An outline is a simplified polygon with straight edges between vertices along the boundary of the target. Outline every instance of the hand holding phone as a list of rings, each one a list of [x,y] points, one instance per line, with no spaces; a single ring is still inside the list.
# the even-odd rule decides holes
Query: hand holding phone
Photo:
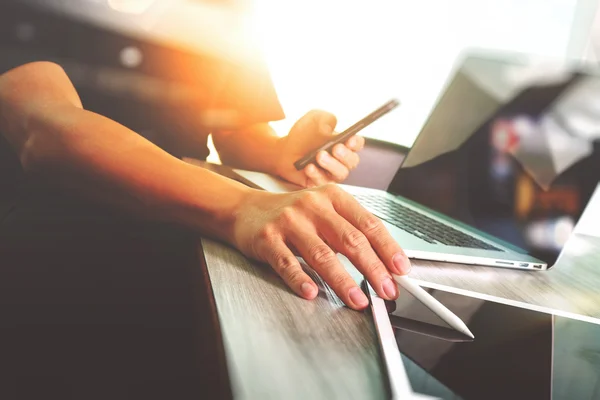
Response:
[[[301,170],[309,164],[316,162],[316,156],[322,151],[326,151],[330,153],[336,144],[344,142],[364,128],[372,123],[395,108],[400,104],[398,100],[392,99],[385,104],[344,131],[332,137],[332,139],[321,146],[295,162],[294,165],[297,170]]]

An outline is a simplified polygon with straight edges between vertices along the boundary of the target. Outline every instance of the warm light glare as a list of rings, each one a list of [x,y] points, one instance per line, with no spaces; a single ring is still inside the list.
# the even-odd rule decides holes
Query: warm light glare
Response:
[[[108,0],[108,5],[113,9],[117,11],[122,12],[134,14],[140,14],[147,10],[156,0]]]
[[[566,54],[576,0],[420,0],[408,1],[386,0],[353,1],[343,0],[256,0],[255,23],[287,120],[273,124],[280,134],[285,134],[296,119],[312,108],[322,108],[338,115],[338,130],[344,129],[394,96],[401,101],[402,106],[362,132],[367,135],[410,146],[424,122],[442,87],[458,54],[466,47],[480,47],[562,57]]]

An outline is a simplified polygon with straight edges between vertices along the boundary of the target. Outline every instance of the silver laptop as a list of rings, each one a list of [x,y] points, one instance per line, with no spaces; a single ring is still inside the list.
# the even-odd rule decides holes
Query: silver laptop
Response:
[[[534,64],[521,56],[501,57],[469,55],[458,63],[427,121],[386,191],[343,185],[363,206],[382,219],[410,258],[534,270],[544,270],[554,265],[598,183],[600,175],[600,77],[566,65]]]

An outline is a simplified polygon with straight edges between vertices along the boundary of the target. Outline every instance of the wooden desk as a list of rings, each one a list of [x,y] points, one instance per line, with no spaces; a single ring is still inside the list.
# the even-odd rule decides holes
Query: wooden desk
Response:
[[[217,306],[234,397],[242,399],[316,399],[320,398],[373,399],[386,398],[386,382],[380,366],[375,334],[368,314],[350,310],[327,288],[317,276],[312,276],[321,287],[320,295],[313,301],[301,299],[288,289],[275,273],[268,267],[248,260],[235,250],[210,240],[203,239],[202,244]],[[363,278],[355,271],[350,271],[358,282]]]
[[[343,306],[341,302],[318,278],[313,276],[321,287],[321,294],[313,301],[303,300],[291,292],[269,267],[248,260],[234,249],[203,238],[202,242],[209,275],[212,283],[224,341],[233,392],[236,398],[287,399],[325,398],[372,399],[386,398],[386,379],[381,367],[374,330],[368,314],[353,311]],[[570,244],[557,269],[545,272],[528,272],[457,265],[414,262],[411,276],[424,281],[424,286],[447,288],[451,286],[478,297],[505,302],[519,295],[519,305],[528,304],[533,308],[545,309],[534,304],[554,305],[564,314],[568,312],[585,312],[581,320],[600,318],[600,238],[580,234]],[[358,283],[363,278],[352,266],[346,266]],[[553,285],[564,287],[562,302]],[[475,284],[486,285],[485,290],[476,290]]]

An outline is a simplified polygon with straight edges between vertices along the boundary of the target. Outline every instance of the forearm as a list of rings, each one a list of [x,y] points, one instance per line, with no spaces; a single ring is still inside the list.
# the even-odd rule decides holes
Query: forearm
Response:
[[[0,80],[0,131],[5,135],[19,157],[27,173],[43,175],[46,179],[108,204],[157,220],[183,223],[206,234],[231,241],[233,222],[237,208],[249,191],[245,186],[174,158],[134,132],[108,119],[80,108],[69,91],[62,91],[50,86],[33,88]],[[44,101],[21,99],[19,93],[32,90]]]
[[[281,139],[267,123],[253,125],[238,132],[213,132],[213,141],[223,164],[233,167],[269,173],[276,173],[276,163],[280,150]]]

